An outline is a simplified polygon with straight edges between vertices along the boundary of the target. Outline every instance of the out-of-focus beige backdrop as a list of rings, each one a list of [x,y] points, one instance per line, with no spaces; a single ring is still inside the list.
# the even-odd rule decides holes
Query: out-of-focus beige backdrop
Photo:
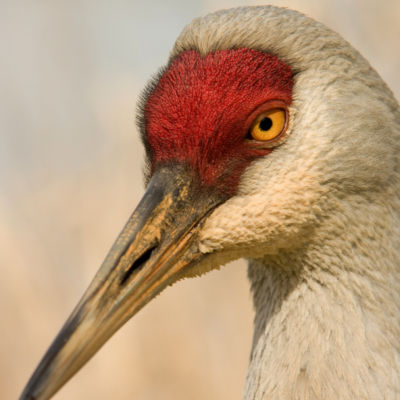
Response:
[[[15,399],[39,360],[92,278],[109,248],[143,193],[141,171],[143,151],[135,127],[135,105],[140,90],[148,78],[165,62],[176,35],[194,17],[217,9],[247,4],[263,4],[257,1],[202,0],[142,1],[129,0],[93,1],[0,0],[0,327],[0,399]],[[199,279],[187,280],[166,290],[115,335],[83,370],[56,395],[55,399],[159,399],[228,400],[241,398],[251,342],[252,308],[244,261],[239,261]],[[400,0],[394,0],[284,0],[271,3],[297,9],[337,30],[367,57],[400,98]]]

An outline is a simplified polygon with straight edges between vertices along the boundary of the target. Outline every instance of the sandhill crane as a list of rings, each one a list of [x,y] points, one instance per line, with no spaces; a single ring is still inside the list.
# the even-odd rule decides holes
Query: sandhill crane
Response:
[[[176,41],[168,64],[144,91],[139,120],[148,160],[147,191],[110,251],[94,280],[42,360],[20,399],[49,399],[101,346],[115,331],[165,287],[184,277],[199,275],[239,257],[249,258],[249,274],[256,312],[254,337],[244,399],[400,399],[400,204],[399,159],[400,109],[390,90],[362,56],[337,34],[296,11],[267,6],[223,10],[195,20],[186,27]]]

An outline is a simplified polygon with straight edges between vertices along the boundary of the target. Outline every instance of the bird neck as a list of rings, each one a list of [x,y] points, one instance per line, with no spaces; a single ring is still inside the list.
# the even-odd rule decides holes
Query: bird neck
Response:
[[[358,199],[354,205],[327,218],[313,233],[307,244],[293,251],[280,251],[276,255],[250,261],[249,272],[255,309],[255,328],[249,369],[244,398],[254,400],[297,399],[395,399],[400,397],[400,290],[400,255],[398,199],[386,204],[367,201],[361,203]]]

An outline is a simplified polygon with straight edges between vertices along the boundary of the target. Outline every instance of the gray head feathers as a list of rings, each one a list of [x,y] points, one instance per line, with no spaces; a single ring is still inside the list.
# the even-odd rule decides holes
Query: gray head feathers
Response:
[[[195,20],[183,29],[171,53],[171,58],[188,49],[198,50],[203,55],[217,50],[246,47],[274,54],[291,66],[296,73],[289,127],[285,141],[269,155],[253,163],[243,175],[238,194],[217,209],[207,221],[201,234],[201,247],[204,252],[220,251],[219,263],[238,257],[250,258],[249,276],[252,283],[256,313],[254,342],[245,394],[245,399],[400,399],[400,253],[400,187],[399,178],[400,114],[399,107],[390,90],[364,58],[336,33],[298,12],[267,6],[240,8],[220,11]],[[198,267],[200,272],[210,269],[210,265]]]

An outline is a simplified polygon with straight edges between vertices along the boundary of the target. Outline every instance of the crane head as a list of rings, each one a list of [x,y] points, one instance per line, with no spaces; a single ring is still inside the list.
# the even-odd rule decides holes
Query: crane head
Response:
[[[337,197],[369,188],[388,179],[388,160],[380,168],[371,170],[371,165],[365,162],[359,170],[354,164],[374,150],[376,158],[394,143],[383,135],[379,147],[365,134],[353,137],[352,132],[370,126],[378,109],[386,116],[390,107],[373,101],[360,108],[347,106],[346,99],[354,99],[352,91],[356,86],[364,96],[371,86],[346,80],[346,67],[356,77],[360,70],[374,80],[376,75],[366,62],[340,37],[317,23],[297,13],[273,7],[257,7],[224,11],[195,21],[185,29],[177,41],[169,63],[148,86],[143,95],[139,122],[148,159],[147,189],[141,201],[120,234],[91,284],[38,366],[20,399],[47,400],[92,357],[114,332],[166,287],[185,277],[198,275],[240,257],[256,258],[299,246],[322,219]],[[346,122],[359,113],[365,118],[354,118],[352,127],[346,130]],[[384,132],[387,126],[383,122],[375,131]],[[336,68],[332,60],[343,65]]]
[[[282,142],[288,123],[292,84],[292,70],[276,57],[259,51],[244,49],[218,51],[203,57],[196,51],[187,51],[175,58],[150,87],[143,101],[140,125],[147,151],[150,172],[146,193],[112,248],[91,285],[43,359],[32,379],[36,386],[31,396],[36,399],[48,398],[65,381],[128,319],[164,288],[179,279],[197,273],[209,255],[200,250],[199,235],[204,222],[217,207],[236,194],[242,173],[253,160],[267,156],[277,144]]]

